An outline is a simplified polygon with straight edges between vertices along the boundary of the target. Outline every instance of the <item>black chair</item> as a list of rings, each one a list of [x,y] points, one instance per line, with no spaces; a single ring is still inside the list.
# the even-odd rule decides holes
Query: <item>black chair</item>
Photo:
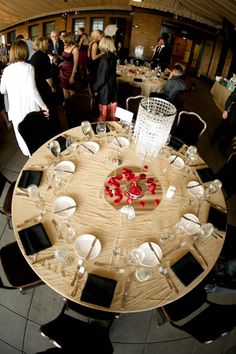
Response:
[[[92,110],[93,104],[93,100],[92,96],[88,94],[78,93],[74,95],[65,100],[65,106],[64,106],[68,124],[68,128],[72,128],[80,125],[82,121],[87,120],[92,122],[93,120],[93,115]]]
[[[38,111],[40,112],[31,112],[27,114],[23,121],[19,123],[18,128],[19,133],[20,133],[24,140],[28,148],[31,155],[42,145],[53,136],[53,135],[50,128],[48,119],[47,119],[42,111]]]
[[[179,299],[169,304],[162,307],[161,306],[161,311],[162,311],[166,319],[170,321],[178,321],[186,317],[191,314],[205,304],[207,300],[207,294],[204,288],[204,286],[202,283],[196,287],[191,291]]]
[[[186,323],[181,325],[171,322],[174,327],[184,331],[189,334],[202,343],[208,344],[222,336],[228,334],[235,327],[236,323],[236,305],[223,305],[211,303],[206,309]]]
[[[122,80],[118,81],[118,106],[124,109],[126,109],[126,102],[127,98],[133,96],[137,96],[141,94],[141,87],[131,82],[121,81]]]
[[[181,111],[178,115],[176,127],[172,133],[173,135],[183,141],[185,144],[190,145],[196,145],[200,136],[201,136],[206,129],[207,125],[204,121],[197,113],[193,112]]]
[[[126,101],[126,110],[133,112],[133,119],[135,122],[137,115],[138,111],[140,102],[146,96],[139,95],[137,96],[132,96],[127,98]]]
[[[65,309],[63,309],[68,311],[71,310],[81,315],[86,322],[90,323],[95,322],[99,322],[100,325],[110,328],[114,320],[114,319],[119,317],[119,313],[115,313],[106,311],[99,310],[87,307],[74,302],[66,298],[65,303]]]
[[[13,193],[16,181],[12,182],[6,177],[4,175],[1,171],[0,173],[0,213],[1,213],[7,216],[8,224],[9,228],[12,229],[11,222],[11,218],[12,212],[11,208]]]
[[[229,157],[225,164],[223,166],[216,174],[222,183],[222,186],[226,194],[226,200],[230,198],[236,191],[236,182],[235,184],[236,176],[236,152],[233,152]]]
[[[4,285],[1,277],[0,280],[0,288],[9,289],[18,289],[22,292],[35,286],[43,284],[41,280],[31,268],[27,262],[22,254],[16,241],[11,243],[10,243],[0,249],[0,258],[5,276],[11,286]]]
[[[99,321],[92,321],[86,322],[74,317],[68,315],[64,312],[67,308],[68,304],[63,307],[61,312],[57,318],[52,321],[45,324],[40,327],[41,334],[46,337],[57,347],[62,348],[66,352],[71,354],[78,353],[78,342],[81,349],[82,347],[87,354],[93,354],[97,352],[105,354],[109,354],[113,353],[113,347],[109,337],[109,333],[110,327],[103,326]]]
[[[225,260],[227,261],[231,259],[236,258],[236,227],[230,224],[227,225],[225,240],[220,254],[220,258]]]

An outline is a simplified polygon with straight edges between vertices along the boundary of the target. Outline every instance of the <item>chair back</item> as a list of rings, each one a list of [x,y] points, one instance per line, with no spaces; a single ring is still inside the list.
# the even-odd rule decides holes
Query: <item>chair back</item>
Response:
[[[113,348],[109,336],[109,329],[98,325],[94,323],[89,324],[74,317],[70,316],[66,314],[62,311],[57,318],[45,324],[40,327],[41,334],[46,337],[53,342],[53,344],[64,349],[69,353],[74,353],[74,348],[78,347],[78,342],[80,348],[86,348],[86,353],[94,353],[113,354]]]
[[[226,162],[220,170],[216,174],[222,183],[222,186],[227,195],[226,199],[229,199],[236,191],[236,182],[235,184],[236,176],[236,151],[231,154]]]
[[[10,289],[14,289],[19,288],[20,290],[27,289],[31,288],[42,283],[40,279],[32,269],[27,262],[22,254],[16,241],[6,245],[0,249],[0,258],[5,275],[8,281],[11,285],[11,287],[6,286],[1,283],[0,287]]]
[[[141,94],[141,87],[133,83],[124,81],[118,81],[118,106],[124,109],[126,109],[126,102],[127,98],[133,96],[137,96]]]
[[[141,95],[137,95],[139,96],[132,96],[127,98],[126,101],[126,110],[133,112],[133,119],[135,122],[137,115],[138,111],[140,102],[145,96]]]
[[[8,216],[8,225],[10,229],[12,228],[11,225],[10,221],[11,213],[11,208],[13,193],[16,181],[12,182],[5,177],[1,171],[0,173],[0,212]]]
[[[206,123],[197,113],[193,112],[181,111],[178,115],[177,124],[175,129],[173,133],[174,135],[188,145],[196,145],[200,136],[201,136],[206,129],[207,125]]]
[[[202,343],[208,344],[222,336],[226,335],[228,333],[235,327],[236,323],[236,305],[222,305],[213,303],[209,303],[211,304],[203,311],[185,324],[181,325],[171,322],[174,327],[182,330],[189,334]]]
[[[20,133],[24,140],[29,150],[30,154],[32,154],[42,145],[53,136],[50,130],[48,119],[45,116],[42,111],[38,111],[40,112],[31,112],[26,115],[22,122],[19,123],[18,128],[19,133]]]
[[[202,283],[188,293],[179,299],[161,308],[166,318],[167,319],[171,321],[178,321],[185,318],[186,317],[198,309],[206,302],[207,298],[207,294]]]
[[[65,106],[64,106],[68,124],[68,128],[72,128],[80,125],[82,121],[87,120],[91,122],[93,121],[93,117],[92,110],[93,99],[91,95],[82,93],[79,93],[72,96],[65,100]]]

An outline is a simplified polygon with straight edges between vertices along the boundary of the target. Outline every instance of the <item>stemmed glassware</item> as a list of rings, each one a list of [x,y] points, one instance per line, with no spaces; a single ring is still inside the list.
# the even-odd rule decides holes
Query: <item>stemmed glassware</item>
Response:
[[[214,231],[214,226],[210,223],[206,223],[204,224],[203,224],[199,230],[195,235],[197,237],[207,238],[208,237],[212,235]]]
[[[72,136],[70,136],[70,135],[66,137],[66,147],[69,151],[69,154],[73,154],[74,155],[77,146],[75,140]]]
[[[118,166],[122,164],[122,161],[120,155],[120,148],[122,148],[122,145],[119,139],[119,136],[115,135],[117,136],[114,137],[116,141],[118,147],[117,156],[112,159],[112,162],[113,166],[117,167]]]
[[[28,197],[34,202],[37,207],[41,209],[45,209],[45,202],[40,194],[40,192],[38,186],[34,184],[32,184],[27,187],[27,189]]]
[[[106,133],[106,123],[104,122],[98,122],[96,125],[96,132],[98,135],[100,139],[99,142],[99,144],[101,144],[101,140],[102,138]]]
[[[222,185],[221,181],[219,179],[215,179],[215,180],[208,182],[204,184],[204,194],[205,198],[209,198],[212,194],[216,193],[217,191],[221,189]]]
[[[188,176],[190,172],[190,168],[198,158],[197,148],[195,146],[191,145],[190,145],[187,150],[186,153],[186,157],[187,157],[185,161],[186,166],[185,171],[185,175]]]
[[[70,221],[66,220],[65,220],[58,224],[58,225],[60,232],[64,240],[68,242],[74,242],[75,230],[72,225]]]
[[[61,149],[59,142],[56,140],[51,141],[48,145],[48,149],[49,148],[54,157],[56,157],[56,161],[60,161],[60,157]]]
[[[91,128],[91,123],[88,121],[82,121],[81,124],[81,129],[86,138],[89,139],[89,138],[91,134],[92,126]]]

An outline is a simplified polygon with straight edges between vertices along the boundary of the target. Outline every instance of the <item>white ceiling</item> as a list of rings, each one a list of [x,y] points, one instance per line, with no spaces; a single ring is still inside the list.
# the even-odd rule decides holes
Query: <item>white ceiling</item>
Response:
[[[236,28],[236,0],[144,0],[141,2],[137,2],[130,0],[66,0],[68,1],[60,0],[55,1],[49,0],[0,0],[0,31],[12,25],[34,18],[42,17],[46,15],[72,11],[95,10],[122,10],[131,11],[133,6],[149,9],[154,9],[175,14],[181,16],[186,17],[198,22],[217,28],[222,28],[223,20],[225,18],[232,23]]]

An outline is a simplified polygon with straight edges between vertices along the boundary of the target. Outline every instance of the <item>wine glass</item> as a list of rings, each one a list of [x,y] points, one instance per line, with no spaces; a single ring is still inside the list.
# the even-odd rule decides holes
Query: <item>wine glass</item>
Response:
[[[96,125],[96,132],[99,136],[100,138],[99,142],[101,145],[101,140],[104,135],[105,135],[106,131],[106,123],[104,122],[98,122]]]
[[[27,187],[27,189],[28,197],[34,202],[37,207],[41,209],[45,209],[45,202],[41,196],[40,193],[38,186],[34,184],[32,184]]]
[[[58,224],[58,227],[63,238],[64,239],[68,242],[74,242],[75,230],[72,225],[70,221],[66,220],[64,220]]]
[[[214,231],[214,227],[213,224],[209,223],[206,223],[201,226],[201,227],[195,235],[195,236],[200,237],[206,238],[212,235]]]
[[[127,260],[127,264],[132,265],[136,265],[141,263],[145,256],[145,255],[144,251],[138,248],[135,248],[128,251],[126,262]]]
[[[209,198],[212,194],[216,193],[217,191],[221,189],[222,185],[221,181],[218,179],[213,180],[215,181],[211,181],[204,184],[204,194],[205,198]]]
[[[116,144],[118,149],[117,154],[117,156],[113,158],[111,162],[112,162],[112,165],[116,167],[122,164],[122,160],[120,156],[120,148],[122,148],[122,145],[120,140],[120,136],[116,135],[114,137],[114,141]]]
[[[67,136],[66,139],[66,147],[69,151],[69,154],[73,154],[74,156],[75,150],[76,152],[77,145],[74,138],[71,136]]]
[[[91,133],[92,127],[91,128],[91,123],[88,121],[82,121],[81,124],[81,129],[86,138],[89,138]]]
[[[51,141],[48,145],[48,147],[53,155],[54,156],[55,156],[57,161],[60,160],[61,147],[60,146],[59,142],[56,140]]]

